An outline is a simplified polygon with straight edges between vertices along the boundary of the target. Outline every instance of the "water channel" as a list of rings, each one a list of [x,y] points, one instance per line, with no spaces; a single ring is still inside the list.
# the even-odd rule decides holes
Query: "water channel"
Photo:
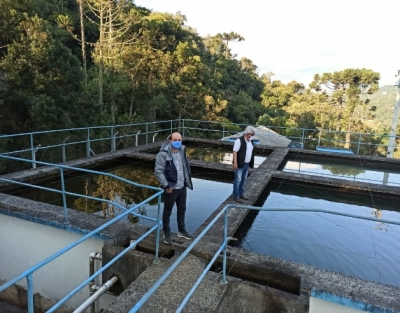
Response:
[[[282,171],[287,172],[335,178],[369,183],[394,186],[400,186],[400,168],[397,166],[380,163],[373,163],[360,159],[352,161],[328,158],[308,157],[299,157],[297,155],[291,154],[280,167]]]
[[[391,285],[400,286],[400,278],[398,274],[400,270],[400,226],[321,213],[277,212],[253,211],[248,216],[235,235],[239,240],[231,244],[247,250],[317,267]],[[398,205],[400,199],[395,197],[381,197],[365,192],[364,194],[347,192],[317,186],[281,181],[275,181],[267,186],[259,200],[258,205],[265,208],[296,208],[300,209],[313,208],[330,210],[352,214],[379,218],[400,221],[400,209]]]
[[[189,232],[194,232],[232,192],[233,173],[223,174],[209,173],[192,168],[194,190],[188,190],[186,222],[186,227]],[[81,172],[77,172],[72,175],[67,175],[65,181],[66,191],[105,199],[111,200],[125,207],[130,207],[135,204],[143,201],[152,195],[154,191],[133,186],[113,178],[103,175],[85,174]],[[154,165],[144,162],[140,162],[128,159],[122,159],[95,169],[99,171],[104,171],[143,185],[158,186],[158,182],[154,174]],[[95,214],[105,217],[111,217],[120,213],[120,209],[110,205],[89,199],[67,196],[67,207],[82,211],[91,214]],[[61,194],[38,189],[24,188],[5,192],[13,195],[41,202],[62,206],[62,199]],[[138,213],[157,218],[157,198],[148,204],[138,209]],[[143,219],[139,220],[130,215],[126,222],[138,223],[148,226],[154,226],[153,222]],[[60,180],[54,180],[39,185],[51,188],[61,190]],[[177,232],[176,214],[175,207],[171,219],[171,228],[173,232]]]

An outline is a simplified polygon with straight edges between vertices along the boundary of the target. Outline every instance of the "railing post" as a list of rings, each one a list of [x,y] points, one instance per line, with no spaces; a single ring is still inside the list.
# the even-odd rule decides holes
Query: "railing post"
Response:
[[[148,135],[149,127],[148,129],[148,124],[146,121],[146,146],[148,143]]]
[[[184,121],[185,121],[183,118],[182,123],[182,137],[186,136],[185,135],[185,125]]]
[[[357,152],[357,156],[359,153],[361,141],[361,137],[362,135],[360,132],[359,136],[358,145]]]
[[[60,174],[61,184],[62,196],[63,202],[64,216],[65,224],[69,224],[67,208],[66,202],[65,189],[65,183],[64,179],[63,168],[60,168]]]
[[[67,140],[68,142],[69,136],[63,141],[62,150],[62,158],[63,162],[66,162],[66,149],[65,144]]]
[[[111,130],[111,152],[114,152],[115,150],[115,139],[114,132],[114,128],[112,125]]]
[[[88,128],[87,131],[87,135],[86,150],[86,157],[90,157],[90,148],[91,150],[90,143],[90,128]]]
[[[224,246],[225,244],[223,251],[223,275],[222,282],[223,284],[227,284],[226,275],[226,250],[228,242],[227,241],[227,234],[228,216],[228,207],[225,208],[224,217]]]
[[[156,241],[155,256],[155,260],[152,262],[156,264],[159,263],[159,244],[160,232],[160,228],[162,224],[161,219],[161,193],[158,197],[158,201],[157,216],[157,220],[158,226],[156,232]]]
[[[172,134],[173,126],[173,122],[171,119],[170,124],[170,134],[168,135]]]
[[[34,306],[33,287],[33,275],[32,273],[28,275],[27,276],[27,295],[28,309],[28,313],[34,313]]]
[[[139,130],[138,133],[136,133],[135,137],[136,135],[135,146],[138,146],[138,135],[139,135],[141,131]]]
[[[322,130],[319,130],[319,135],[318,142],[317,146],[320,146],[321,137],[322,133]]]
[[[31,148],[31,158],[33,162],[32,164],[32,168],[36,168],[36,164],[35,153],[34,142],[33,135],[31,132],[30,136]]]
[[[303,127],[302,132],[302,141],[301,141],[304,147],[304,140],[305,134],[305,130]]]
[[[225,138],[225,124],[223,124],[223,133],[222,138]]]

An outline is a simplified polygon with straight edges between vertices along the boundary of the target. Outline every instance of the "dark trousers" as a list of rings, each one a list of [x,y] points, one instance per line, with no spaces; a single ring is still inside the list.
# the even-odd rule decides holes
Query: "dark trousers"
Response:
[[[187,189],[188,188],[184,187],[180,189],[172,189],[172,193],[168,193],[164,192],[164,206],[162,220],[163,218],[163,233],[170,233],[171,229],[170,228],[170,218],[174,204],[176,203],[177,207],[177,215],[178,231],[181,232],[185,231],[185,217],[186,207],[187,193]]]

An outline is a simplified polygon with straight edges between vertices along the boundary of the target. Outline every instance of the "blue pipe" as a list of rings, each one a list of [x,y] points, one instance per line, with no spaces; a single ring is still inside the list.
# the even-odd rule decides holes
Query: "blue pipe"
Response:
[[[67,224],[69,223],[68,216],[66,200],[65,191],[66,193],[65,188],[64,175],[63,170],[64,169],[60,168],[61,187],[61,190],[63,202],[64,217],[66,225]]]
[[[27,286],[28,308],[28,312],[30,313],[34,313],[34,304],[33,287],[33,276],[34,275],[30,274],[28,275],[27,276]]]
[[[228,238],[227,235],[228,216],[228,207],[225,211],[224,218],[224,243],[227,243]],[[222,283],[226,284],[227,283],[226,278],[226,246],[225,246],[223,254],[223,276]]]

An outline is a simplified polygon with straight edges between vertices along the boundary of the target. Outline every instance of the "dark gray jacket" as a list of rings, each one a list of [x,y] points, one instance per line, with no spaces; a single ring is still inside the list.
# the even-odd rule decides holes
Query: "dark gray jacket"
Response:
[[[174,187],[177,182],[177,171],[173,159],[172,154],[171,147],[170,143],[166,142],[161,147],[159,152],[156,157],[155,168],[155,174],[160,183],[160,185],[164,188]],[[185,186],[189,188],[189,189],[193,189],[190,166],[187,158],[184,145],[182,145],[178,152],[181,156],[183,163],[183,167],[185,182]]]

